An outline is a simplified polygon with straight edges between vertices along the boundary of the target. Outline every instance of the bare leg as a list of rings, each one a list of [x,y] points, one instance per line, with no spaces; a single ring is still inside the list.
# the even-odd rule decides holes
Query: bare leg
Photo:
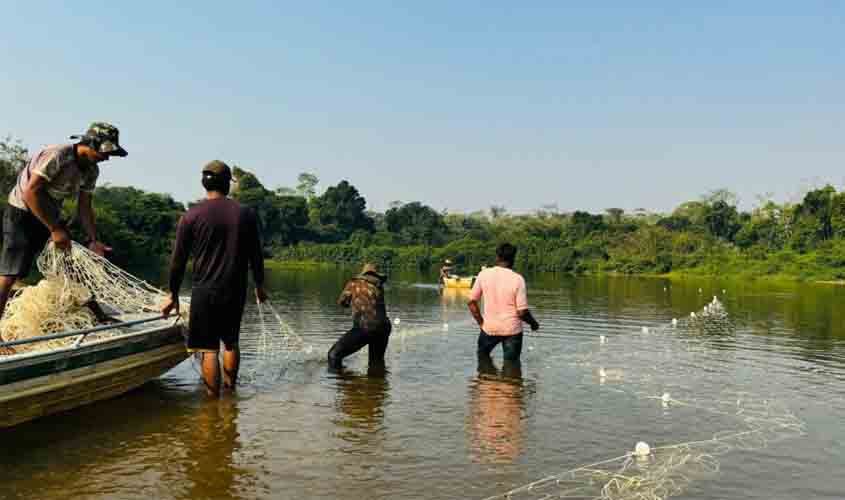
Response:
[[[13,286],[17,279],[17,276],[0,276],[0,318],[2,318],[5,308],[8,299],[11,293]]]
[[[202,365],[203,379],[206,386],[207,393],[209,397],[218,397],[220,393],[220,372],[218,356],[218,352],[203,352],[203,360]]]
[[[11,293],[13,286],[18,277],[14,276],[0,276],[0,319],[2,318],[7,301]],[[11,347],[4,347],[0,349],[0,355],[11,355],[17,352]],[[5,341],[0,333],[0,342]]]
[[[234,390],[237,382],[237,378],[239,369],[240,355],[239,345],[236,343],[230,346],[225,346],[223,357],[223,385],[225,389]]]

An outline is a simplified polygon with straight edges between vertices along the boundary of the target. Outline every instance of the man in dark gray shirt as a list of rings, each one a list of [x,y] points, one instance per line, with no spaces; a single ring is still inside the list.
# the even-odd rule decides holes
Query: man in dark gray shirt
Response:
[[[229,167],[221,161],[212,161],[202,169],[202,182],[207,192],[206,200],[192,207],[179,221],[171,262],[170,277],[170,296],[162,307],[163,314],[168,315],[174,310],[179,311],[179,293],[189,256],[194,258],[189,327],[187,347],[190,352],[201,352],[203,357],[203,376],[209,395],[216,396],[220,391],[220,373],[218,356],[221,340],[224,345],[223,368],[223,384],[228,390],[235,387],[239,365],[239,340],[240,326],[246,299],[247,271],[251,268],[256,289],[256,298],[260,303],[267,299],[264,289],[264,265],[256,215],[253,211],[228,198],[232,176]]]

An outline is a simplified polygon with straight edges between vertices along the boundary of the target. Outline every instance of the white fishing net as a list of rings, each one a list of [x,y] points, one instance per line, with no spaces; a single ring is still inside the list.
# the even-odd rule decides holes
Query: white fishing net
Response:
[[[662,500],[682,494],[694,481],[711,477],[720,471],[719,457],[736,450],[748,451],[759,450],[779,441],[804,435],[806,425],[783,405],[756,398],[748,394],[728,394],[714,408],[709,402],[689,403],[669,399],[668,404],[683,406],[694,406],[699,410],[737,419],[741,429],[721,432],[702,440],[654,447],[639,445],[619,456],[552,475],[489,498],[486,500],[553,499],[626,500]]]
[[[82,245],[74,243],[69,251],[58,251],[52,244],[48,244],[37,260],[38,269],[44,276],[46,280],[61,283],[69,288],[76,285],[86,288],[101,305],[106,306],[117,314],[134,314],[156,312],[167,294],[163,291],[117,267],[106,259],[90,251]]]
[[[238,378],[239,384],[253,384],[273,381],[290,366],[311,361],[323,360],[326,353],[307,342],[285,321],[275,305],[267,299],[264,303],[247,304],[242,317],[239,345],[241,356],[241,365]],[[196,371],[200,374],[201,356],[194,356],[193,365]]]
[[[258,359],[265,361],[282,358],[286,359],[301,358],[314,351],[314,346],[308,343],[285,322],[274,305],[267,299],[265,302],[248,306],[245,310],[241,323],[241,339],[239,343],[241,353],[247,357]]]
[[[667,392],[661,393],[655,389],[671,380],[682,380],[698,355],[705,350],[706,341],[733,333],[734,326],[723,304],[715,297],[707,306],[686,318],[656,328],[642,327],[640,340],[649,344],[661,344],[673,339],[685,348],[648,351],[636,351],[627,343],[623,351],[611,352],[611,339],[601,336],[598,349],[593,348],[588,352],[566,354],[571,365],[589,369],[591,378],[597,376],[602,389],[639,400],[649,400],[668,409],[690,410],[692,415],[707,415],[720,421],[722,429],[698,440],[649,446],[645,443],[628,443],[629,451],[612,458],[555,473],[491,497],[486,500],[525,499],[643,500],[663,500],[683,494],[694,481],[714,476],[720,469],[720,458],[731,452],[760,450],[780,441],[806,434],[806,425],[784,403],[740,390],[724,390],[710,397],[676,397]],[[623,366],[643,357],[645,352],[650,352],[659,365],[651,372],[641,364],[634,371],[614,367]],[[662,353],[667,357],[658,359]]]
[[[8,301],[0,326],[0,332],[4,341],[22,340],[55,333],[91,328],[109,317],[115,320],[129,320],[156,313],[165,296],[165,292],[122,270],[104,258],[74,242],[68,251],[59,250],[50,242],[37,259],[37,267],[44,277],[37,285],[24,288]],[[15,346],[15,352],[49,349],[65,346],[74,342],[76,338],[66,338]],[[100,338],[110,333],[99,333]]]

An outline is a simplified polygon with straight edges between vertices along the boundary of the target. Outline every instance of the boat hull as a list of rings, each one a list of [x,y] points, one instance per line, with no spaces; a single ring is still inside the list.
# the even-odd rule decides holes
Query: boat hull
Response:
[[[468,277],[464,278],[443,278],[443,285],[447,288],[469,289],[472,288],[474,281],[474,277]]]
[[[23,355],[0,357],[0,427],[9,427],[44,416],[72,409],[83,405],[117,396],[135,388],[163,374],[187,358],[182,327],[169,325],[132,332],[74,347]]]

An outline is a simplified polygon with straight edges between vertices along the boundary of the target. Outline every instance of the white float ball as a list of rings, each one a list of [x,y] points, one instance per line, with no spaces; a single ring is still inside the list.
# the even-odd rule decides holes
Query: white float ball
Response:
[[[447,331],[449,330],[449,326],[448,323],[444,323],[442,329],[443,327],[443,331]]]
[[[605,335],[601,335],[600,338],[600,343],[604,344],[605,342],[606,344],[606,337]]]
[[[645,442],[642,441],[637,443],[634,450],[634,454],[639,457],[646,457],[650,455],[651,449],[649,445]]]
[[[398,326],[399,324],[400,326],[401,322],[400,317],[399,319],[398,317],[394,319],[394,324]]]
[[[670,394],[667,392],[662,395],[661,399],[663,403],[667,403],[670,402],[671,398]]]
[[[677,326],[678,324],[678,320],[677,318],[673,318],[672,323],[673,326]]]
[[[649,333],[649,331],[648,327],[642,327],[642,333],[647,334]]]
[[[606,371],[603,367],[599,369],[599,375],[601,378],[605,378],[606,376]]]
[[[696,316],[695,312],[691,312],[690,315],[691,318],[695,318]]]

